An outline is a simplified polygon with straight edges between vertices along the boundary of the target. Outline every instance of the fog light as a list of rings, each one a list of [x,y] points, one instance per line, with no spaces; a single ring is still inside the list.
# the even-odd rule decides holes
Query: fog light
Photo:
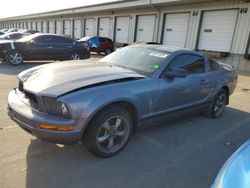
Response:
[[[70,131],[74,129],[74,127],[72,126],[59,126],[61,127],[57,126],[48,124],[41,124],[39,127],[42,129],[52,130],[63,131]]]

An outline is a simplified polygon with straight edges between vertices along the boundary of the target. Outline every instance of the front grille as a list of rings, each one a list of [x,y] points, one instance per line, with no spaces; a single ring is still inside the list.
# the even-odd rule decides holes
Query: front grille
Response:
[[[36,104],[38,104],[37,98],[36,95],[33,94],[29,92],[25,91],[24,90],[25,97],[31,102],[32,102]]]

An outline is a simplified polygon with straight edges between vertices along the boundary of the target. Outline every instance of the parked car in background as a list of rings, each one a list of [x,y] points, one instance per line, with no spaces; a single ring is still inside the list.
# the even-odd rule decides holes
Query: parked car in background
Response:
[[[249,188],[250,186],[250,140],[246,142],[236,151],[234,153],[225,163],[218,174],[212,187],[213,188]]]
[[[109,38],[96,36],[92,37],[87,36],[79,40],[79,42],[86,43],[87,43],[89,47],[91,52],[104,53],[107,55],[113,52],[114,50],[114,44],[111,38],[110,40]]]
[[[34,34],[15,41],[0,43],[0,58],[4,60],[13,65],[20,65],[23,61],[36,60],[70,60],[75,59],[73,60],[84,59],[89,58],[87,49],[82,44],[71,38],[65,37],[59,35],[51,34],[43,34],[37,33],[39,34]]]
[[[0,36],[0,40],[17,40],[27,36],[31,34],[29,34],[16,32],[11,32],[13,33],[6,33]]]
[[[237,81],[237,73],[229,66],[215,62],[202,53],[193,51],[158,45],[132,45],[118,50],[103,58],[96,63],[88,63],[76,62],[47,64],[29,69],[19,74],[19,87],[10,92],[8,99],[9,116],[26,131],[42,140],[64,144],[72,144],[82,140],[95,155],[102,157],[110,157],[121,151],[128,142],[131,135],[138,127],[146,124],[147,120],[162,119],[174,116],[181,116],[185,112],[200,113],[204,111],[206,115],[212,118],[218,118],[223,114],[225,107],[229,102],[229,97],[235,89]]]
[[[0,36],[4,34],[6,33],[2,31],[0,31],[0,32]]]
[[[16,32],[19,30],[15,28],[11,28],[6,31],[7,33]]]
[[[40,31],[36,30],[23,30],[19,32],[31,34],[40,33]]]
[[[9,30],[7,29],[2,29],[1,31],[5,33]]]

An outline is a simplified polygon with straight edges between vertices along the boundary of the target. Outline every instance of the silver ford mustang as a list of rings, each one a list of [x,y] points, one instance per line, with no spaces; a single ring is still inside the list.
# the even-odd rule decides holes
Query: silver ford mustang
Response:
[[[159,45],[144,45],[140,44],[123,48],[103,58],[96,63],[76,62],[65,62],[39,66],[26,70],[18,75],[19,86],[9,93],[8,102],[9,116],[23,129],[42,140],[64,144],[72,144],[81,140],[95,155],[102,157],[110,157],[121,151],[128,142],[131,135],[137,128],[153,120],[166,120],[173,116],[179,116],[187,112],[203,112],[211,118],[220,117],[229,101],[229,97],[235,89],[237,81],[237,74],[230,66],[218,63],[200,52]]]

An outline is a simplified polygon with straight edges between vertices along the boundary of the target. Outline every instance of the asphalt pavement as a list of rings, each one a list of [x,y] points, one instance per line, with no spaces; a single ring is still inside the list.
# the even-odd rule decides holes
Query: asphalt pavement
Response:
[[[21,129],[7,117],[7,98],[8,92],[18,84],[16,76],[21,71],[34,66],[51,62],[30,62],[16,67],[2,63],[0,63],[0,188],[20,188],[25,187],[30,188],[59,187],[110,188],[164,188],[209,188],[221,167],[227,158],[242,144],[250,137],[250,74],[240,73],[237,89],[230,99],[230,104],[221,118],[217,119],[211,119],[198,115],[159,125],[155,125],[141,130],[133,136],[126,148],[119,155],[106,159],[100,159],[91,154],[81,143],[70,146],[66,146],[43,142],[28,134]],[[92,61],[98,60],[99,56],[95,56]]]

